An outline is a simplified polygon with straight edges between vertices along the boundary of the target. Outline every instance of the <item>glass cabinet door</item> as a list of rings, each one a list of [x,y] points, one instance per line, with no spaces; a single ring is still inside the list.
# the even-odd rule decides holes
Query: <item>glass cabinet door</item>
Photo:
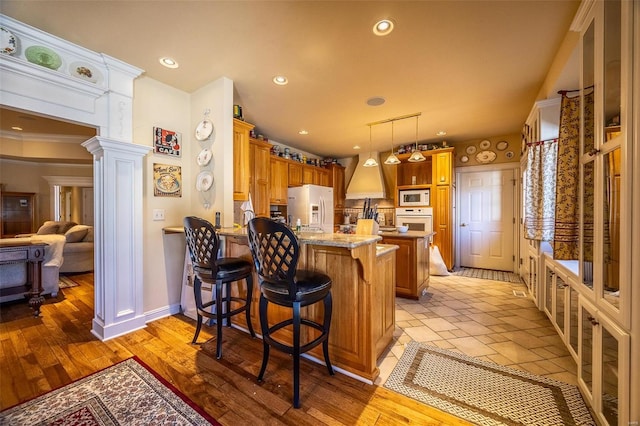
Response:
[[[604,128],[603,143],[607,143],[620,135],[622,131],[621,125],[623,121],[621,119],[621,43],[622,39],[621,16],[621,0],[608,0],[604,2],[604,33],[603,72],[603,110]]]

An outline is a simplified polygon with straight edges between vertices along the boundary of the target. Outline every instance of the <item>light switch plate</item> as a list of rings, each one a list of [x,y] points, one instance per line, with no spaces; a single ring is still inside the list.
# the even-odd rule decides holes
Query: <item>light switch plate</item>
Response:
[[[153,212],[153,220],[156,221],[164,221],[165,219],[165,210],[163,209],[154,209]]]

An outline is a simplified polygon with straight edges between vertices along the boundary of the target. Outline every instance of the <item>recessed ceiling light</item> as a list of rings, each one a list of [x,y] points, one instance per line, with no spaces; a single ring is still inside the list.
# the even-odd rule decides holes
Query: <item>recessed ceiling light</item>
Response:
[[[435,135],[439,136],[443,136],[447,134],[446,131],[442,130],[436,133],[438,134]]]
[[[165,67],[174,69],[179,67],[179,64],[173,59],[169,57],[161,57],[160,59],[159,57],[159,62]]]
[[[273,82],[278,85],[285,85],[288,83],[288,79],[284,76],[280,75],[273,77]]]
[[[11,128],[12,130],[21,131],[24,129],[18,126],[12,126]]]
[[[392,32],[394,28],[394,22],[390,19],[383,19],[377,22],[376,22],[374,26],[373,27],[373,33],[378,36],[385,36]]]
[[[353,148],[354,150],[358,150],[361,149],[359,145],[354,145]]]
[[[310,133],[306,130],[300,130],[298,133],[301,135],[307,135]]]
[[[385,103],[385,98],[381,97],[374,97],[367,99],[366,103],[370,106],[379,106]]]

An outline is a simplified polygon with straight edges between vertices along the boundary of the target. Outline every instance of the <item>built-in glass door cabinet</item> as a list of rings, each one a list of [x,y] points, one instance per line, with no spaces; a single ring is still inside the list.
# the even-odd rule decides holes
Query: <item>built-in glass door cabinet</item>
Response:
[[[544,254],[544,302],[543,309],[567,347],[576,362],[578,361],[578,300],[579,294],[576,288],[578,284],[576,269],[577,261],[556,261]]]
[[[522,209],[520,217],[524,219],[524,209],[526,193],[527,152],[529,144],[545,140],[558,138],[559,134],[560,104],[560,98],[554,98],[536,101],[525,123],[522,134],[521,158],[522,194]],[[528,287],[529,294],[539,308],[543,310],[542,288],[537,277],[542,277],[544,262],[541,258],[541,246],[539,241],[524,238],[524,220],[521,219],[520,224],[520,268],[519,272]]]
[[[629,401],[640,396],[640,384],[631,382],[634,388],[629,393],[630,373],[637,378],[640,362],[635,361],[629,366],[629,335],[633,332],[631,321],[632,285],[632,207],[634,195],[632,191],[633,139],[631,106],[633,99],[633,21],[638,19],[638,3],[622,0],[583,1],[572,26],[573,30],[580,31],[581,79],[581,144],[580,163],[581,225],[580,282],[578,287],[581,310],[580,343],[578,382],[600,420],[606,424],[626,424],[639,420],[640,409],[636,407],[631,413]],[[635,292],[640,291],[636,282]]]
[[[579,300],[579,345],[578,380],[583,394],[586,398],[602,424],[615,425],[638,424],[630,421],[630,391],[629,387],[630,353],[630,335],[608,318],[608,316],[582,297]]]

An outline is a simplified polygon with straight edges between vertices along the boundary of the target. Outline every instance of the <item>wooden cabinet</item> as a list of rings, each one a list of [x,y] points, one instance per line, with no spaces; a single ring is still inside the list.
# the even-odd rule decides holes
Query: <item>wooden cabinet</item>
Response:
[[[289,177],[289,168],[290,166],[286,160],[274,156],[271,158],[270,177],[270,203],[274,205],[287,205],[287,193]]]
[[[269,143],[251,138],[250,143],[250,191],[255,215],[261,217],[269,217],[270,187],[270,151],[271,147]]]
[[[13,192],[2,192],[0,196],[1,198],[1,209],[0,238],[6,238],[13,237],[18,234],[34,233],[36,231],[35,202],[35,193]]]
[[[250,130],[254,128],[254,125],[237,119],[233,119],[233,156],[234,160],[233,169],[233,195],[234,201],[247,201],[250,187],[250,151],[249,134]]]
[[[302,170],[302,183],[305,184],[317,184],[316,168],[313,166],[303,165]]]
[[[439,249],[444,262],[450,271],[453,267],[454,260],[453,243],[452,220],[452,203],[450,186],[437,186],[434,188],[433,203],[433,223],[435,235],[434,238],[434,243]]]
[[[445,152],[434,154],[436,167],[434,169],[434,176],[433,180],[436,185],[447,185],[451,184],[452,180],[451,174],[452,172],[452,151]]]
[[[340,165],[334,164],[329,166],[328,172],[330,179],[328,186],[333,187],[334,193],[334,210],[344,209],[346,196],[345,193],[345,168]]]
[[[429,269],[428,238],[412,238],[383,235],[382,243],[397,245],[399,248],[396,254],[396,296],[414,299],[418,299],[428,287],[429,283]]]
[[[415,163],[406,161],[410,154],[401,155],[397,157],[403,161],[397,165],[396,178],[396,182],[397,186],[418,185],[431,185],[433,177],[432,172],[432,168],[433,162],[432,157],[428,152],[424,152],[426,159],[424,162],[419,162]]]
[[[327,187],[331,186],[331,179],[330,175],[329,170],[323,168],[317,167],[316,168],[314,178],[314,183],[317,185],[323,186],[327,186]]]
[[[301,186],[303,183],[303,165],[299,163],[289,163],[288,170],[289,177],[288,182],[288,186],[291,187]]]
[[[394,285],[396,277],[396,255],[394,250],[390,252],[378,255],[376,259],[376,266],[372,284],[373,300],[377,302],[377,307],[381,310],[373,318],[372,327],[373,341],[375,345],[375,350],[376,358],[379,358],[388,346],[392,339],[395,328],[395,287]]]

